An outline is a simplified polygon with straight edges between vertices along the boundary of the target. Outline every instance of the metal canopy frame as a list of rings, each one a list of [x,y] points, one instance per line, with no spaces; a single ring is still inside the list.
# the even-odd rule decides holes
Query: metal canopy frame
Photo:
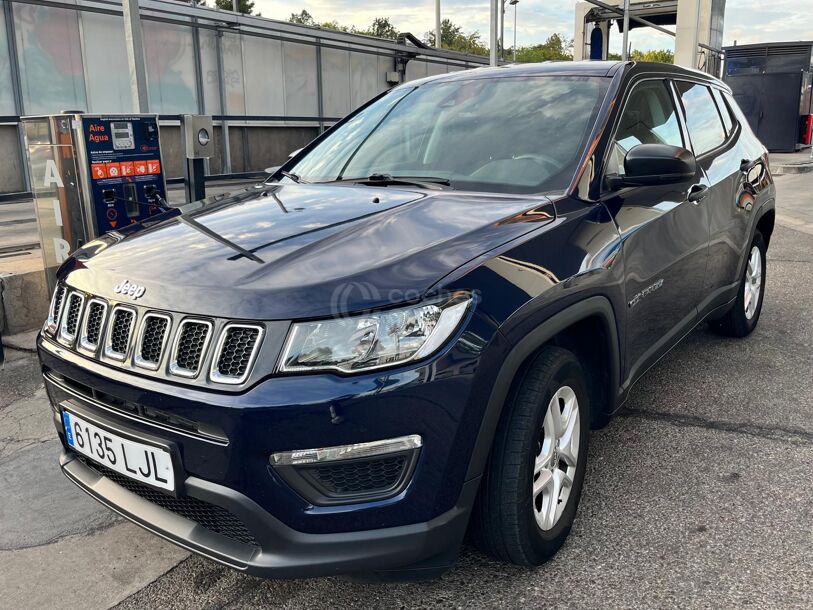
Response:
[[[651,28],[676,38],[677,33],[643,18],[632,14],[632,12],[606,3],[599,0],[584,0],[587,2],[602,9],[607,12],[617,15],[625,20],[632,21]],[[724,55],[722,49],[717,49],[703,43],[698,42],[697,46],[720,56]],[[625,8],[629,9],[629,0],[625,1]],[[604,14],[601,18],[607,19],[609,15]],[[622,55],[626,54],[626,48]],[[625,31],[629,29],[625,27]]]

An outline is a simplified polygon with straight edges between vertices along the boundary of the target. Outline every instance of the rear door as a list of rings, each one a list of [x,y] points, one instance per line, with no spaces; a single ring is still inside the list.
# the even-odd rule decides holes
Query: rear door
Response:
[[[708,262],[698,307],[700,317],[729,301],[735,293],[739,278],[739,266],[748,237],[751,209],[742,199],[747,188],[747,162],[755,156],[743,140],[743,129],[734,119],[719,90],[700,83],[677,80],[675,84],[681,103],[693,151],[709,186],[708,196],[699,204],[706,208],[709,221],[709,241]]]
[[[605,193],[603,201],[615,220],[622,238],[627,306],[626,345],[626,372],[629,380],[635,380],[697,322],[697,307],[706,268],[709,224],[706,207],[687,201],[689,191],[705,181],[700,168],[693,179],[678,184],[625,188]],[[688,147],[687,139],[680,122],[675,98],[667,81],[663,79],[640,80],[632,86],[623,104],[610,146],[604,176],[623,173],[623,160],[626,153],[637,144],[657,143]]]

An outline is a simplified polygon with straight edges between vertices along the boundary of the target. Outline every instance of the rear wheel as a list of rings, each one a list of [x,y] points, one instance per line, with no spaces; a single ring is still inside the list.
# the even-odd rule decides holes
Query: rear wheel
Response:
[[[731,310],[719,320],[712,323],[712,327],[721,334],[736,337],[744,337],[751,333],[758,323],[763,301],[766,272],[766,248],[764,240],[760,232],[756,232],[753,239],[735,303]]]
[[[575,356],[567,350],[551,346],[543,349],[529,366],[505,408],[482,484],[473,521],[475,539],[482,550],[499,559],[522,565],[536,566],[550,558],[563,544],[574,521],[584,479],[589,427],[589,410],[584,371]]]

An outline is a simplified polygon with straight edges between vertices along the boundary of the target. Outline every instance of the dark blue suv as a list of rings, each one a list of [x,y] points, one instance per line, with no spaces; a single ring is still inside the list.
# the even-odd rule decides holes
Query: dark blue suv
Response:
[[[659,64],[588,62],[513,66],[461,72],[404,84],[369,102],[292,157],[264,183],[229,197],[194,202],[88,244],[61,266],[48,320],[37,344],[62,448],[61,468],[81,489],[122,515],[170,541],[239,570],[272,577],[348,574],[387,578],[432,577],[453,564],[467,528],[484,552],[521,565],[540,565],[562,545],[573,523],[582,489],[590,428],[600,426],[622,405],[634,381],[703,320],[725,335],[746,336],[759,320],[765,284],[765,255],[774,224],[774,189],[765,149],[753,135],[726,85],[705,74]]]

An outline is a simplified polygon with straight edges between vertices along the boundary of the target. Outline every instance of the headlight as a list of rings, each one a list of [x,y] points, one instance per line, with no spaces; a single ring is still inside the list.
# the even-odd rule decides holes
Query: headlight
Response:
[[[407,307],[357,316],[292,324],[280,364],[281,372],[299,372],[329,370],[348,372],[363,371],[401,364],[428,356],[441,347],[455,330],[466,312],[471,301],[470,295],[455,295]]]

